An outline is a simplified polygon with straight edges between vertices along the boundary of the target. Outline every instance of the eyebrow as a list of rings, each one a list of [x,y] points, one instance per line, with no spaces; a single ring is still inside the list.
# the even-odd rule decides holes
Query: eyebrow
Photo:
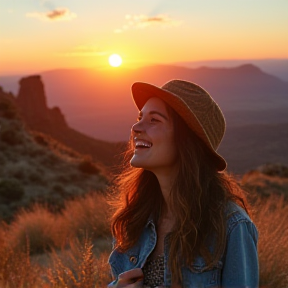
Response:
[[[151,115],[156,114],[162,117],[167,120],[168,120],[168,117],[165,115],[157,111],[151,111],[147,114]],[[143,112],[141,110],[139,113],[139,116],[143,116]]]

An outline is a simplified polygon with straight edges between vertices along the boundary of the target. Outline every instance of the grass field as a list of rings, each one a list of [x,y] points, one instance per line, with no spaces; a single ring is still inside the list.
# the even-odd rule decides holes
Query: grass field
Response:
[[[0,266],[0,276],[1,282],[0,287],[11,288],[31,287],[58,288],[71,288],[78,287],[85,288],[104,287],[112,280],[107,262],[109,252],[111,248],[108,219],[109,209],[105,197],[96,193],[87,195],[78,199],[67,201],[63,213],[53,214],[44,207],[36,205],[33,210],[20,212],[13,222],[9,225],[2,223],[0,230],[0,251],[1,255]],[[259,235],[258,247],[260,267],[260,287],[283,288],[288,286],[288,221],[288,206],[284,201],[284,197],[271,197],[262,200],[258,200],[253,206],[254,221],[258,227]]]

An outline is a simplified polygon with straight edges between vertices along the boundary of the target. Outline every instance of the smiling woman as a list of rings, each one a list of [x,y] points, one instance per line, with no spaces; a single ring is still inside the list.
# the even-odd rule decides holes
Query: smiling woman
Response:
[[[137,122],[132,126],[130,142],[124,162],[126,169],[121,172],[115,182],[115,201],[110,203],[116,208],[111,224],[114,248],[108,260],[115,279],[108,287],[119,288],[142,288],[171,287],[176,288],[219,287],[243,287],[258,288],[258,264],[257,245],[258,235],[257,230],[250,218],[245,195],[234,179],[225,171],[227,163],[217,150],[225,131],[225,121],[224,116],[218,105],[206,90],[194,83],[181,80],[172,80],[160,87],[140,82],[134,83],[132,87],[133,98],[139,112]]]
[[[110,54],[109,60],[109,64],[113,67],[119,67],[122,63],[122,59],[120,55],[116,54],[112,54],[111,56]]]

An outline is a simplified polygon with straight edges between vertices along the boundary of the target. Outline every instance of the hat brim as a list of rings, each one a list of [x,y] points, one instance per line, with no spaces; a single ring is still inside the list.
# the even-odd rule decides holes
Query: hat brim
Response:
[[[141,110],[149,98],[156,97],[162,99],[166,103],[174,110],[178,113],[187,124],[190,129],[204,142],[215,158],[217,165],[219,171],[223,171],[227,166],[225,159],[215,151],[210,142],[208,137],[205,132],[201,124],[193,112],[183,100],[177,95],[171,92],[161,88],[148,83],[140,82],[136,82],[131,87],[133,99],[139,111]]]

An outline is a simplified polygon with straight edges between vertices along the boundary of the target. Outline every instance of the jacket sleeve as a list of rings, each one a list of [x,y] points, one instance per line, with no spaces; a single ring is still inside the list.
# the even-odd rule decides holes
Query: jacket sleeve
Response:
[[[226,288],[255,288],[259,287],[259,271],[257,247],[258,235],[257,230],[255,226],[252,222],[248,221],[241,221],[236,224],[232,229],[228,235],[227,240],[226,250],[223,261],[222,277],[222,283],[221,287]]]

